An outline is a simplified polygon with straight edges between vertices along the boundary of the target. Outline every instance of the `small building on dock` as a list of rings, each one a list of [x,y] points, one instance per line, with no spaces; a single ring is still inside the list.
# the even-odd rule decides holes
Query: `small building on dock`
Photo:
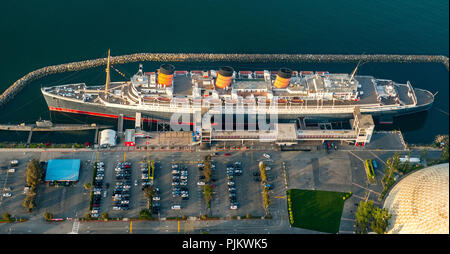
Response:
[[[100,132],[100,138],[99,145],[104,148],[108,147],[112,147],[116,146],[116,140],[117,136],[116,131],[115,131],[111,129],[107,129]]]
[[[133,129],[126,129],[125,132],[125,146],[135,146],[135,130]]]
[[[79,178],[79,173],[81,165],[81,159],[52,159],[48,161],[45,177],[45,182],[48,183],[52,182],[54,183],[56,182],[69,184],[71,182],[78,182]]]

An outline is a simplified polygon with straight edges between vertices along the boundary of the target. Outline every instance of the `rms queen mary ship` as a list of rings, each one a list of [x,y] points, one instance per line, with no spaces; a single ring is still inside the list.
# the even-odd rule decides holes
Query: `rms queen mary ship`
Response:
[[[361,113],[370,114],[375,117],[386,116],[398,116],[427,110],[433,105],[434,95],[429,91],[412,87],[410,83],[400,84],[390,80],[368,76],[356,75],[359,63],[351,74],[334,74],[324,71],[297,71],[286,68],[282,68],[277,71],[263,70],[248,71],[244,70],[236,71],[231,67],[225,66],[215,70],[176,70],[172,64],[163,64],[154,72],[145,72],[141,63],[136,74],[128,81],[110,82],[110,55],[108,51],[108,60],[106,70],[106,84],[98,86],[88,86],[84,83],[70,84],[48,87],[41,89],[50,110],[114,118],[118,118],[121,113],[128,120],[134,120],[138,112],[144,117],[159,121],[169,121],[174,113],[189,115],[192,123],[194,114],[199,113],[203,115],[214,108],[224,109],[220,114],[241,114],[234,110],[225,110],[227,106],[243,108],[246,115],[251,107],[259,107],[258,114],[277,114],[279,120],[294,120],[298,118],[315,119],[332,119],[351,118],[356,106]]]

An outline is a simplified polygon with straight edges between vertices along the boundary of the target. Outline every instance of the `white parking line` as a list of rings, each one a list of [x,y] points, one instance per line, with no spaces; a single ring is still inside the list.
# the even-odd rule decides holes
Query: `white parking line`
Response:
[[[79,226],[80,226],[80,222],[77,220],[75,220],[73,226],[72,231],[68,234],[78,234]]]

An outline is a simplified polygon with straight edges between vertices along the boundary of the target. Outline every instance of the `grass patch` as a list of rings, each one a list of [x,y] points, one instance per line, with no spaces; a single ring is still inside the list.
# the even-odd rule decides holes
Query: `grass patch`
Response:
[[[290,209],[292,212],[291,226],[302,228],[329,233],[337,233],[339,230],[342,212],[345,200],[352,194],[349,193],[322,191],[292,189],[287,191],[288,199],[288,211]]]

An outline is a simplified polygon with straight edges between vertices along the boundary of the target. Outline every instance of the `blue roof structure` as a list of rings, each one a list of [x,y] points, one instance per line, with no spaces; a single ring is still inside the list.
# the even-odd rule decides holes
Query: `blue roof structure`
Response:
[[[78,181],[79,177],[79,172],[81,163],[81,159],[53,159],[48,161],[45,179],[45,181]]]

